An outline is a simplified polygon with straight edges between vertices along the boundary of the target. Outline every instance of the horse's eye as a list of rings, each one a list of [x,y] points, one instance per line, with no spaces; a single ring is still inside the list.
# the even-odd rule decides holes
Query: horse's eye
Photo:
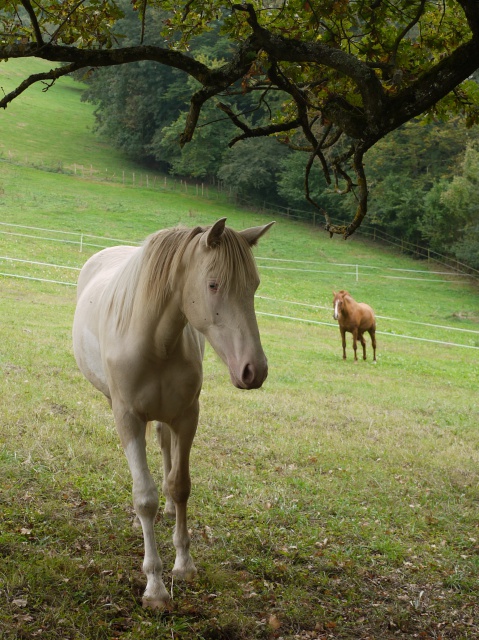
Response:
[[[209,282],[208,286],[210,291],[214,293],[215,293],[218,291],[219,285],[216,281],[211,281],[213,282]]]

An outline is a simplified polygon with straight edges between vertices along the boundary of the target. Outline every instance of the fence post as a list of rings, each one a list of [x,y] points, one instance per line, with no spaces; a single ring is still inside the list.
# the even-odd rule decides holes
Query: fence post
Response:
[[[359,278],[359,268],[357,264],[356,266],[356,282],[358,282]]]
[[[80,253],[82,253],[83,243],[83,234],[81,234],[80,241]]]

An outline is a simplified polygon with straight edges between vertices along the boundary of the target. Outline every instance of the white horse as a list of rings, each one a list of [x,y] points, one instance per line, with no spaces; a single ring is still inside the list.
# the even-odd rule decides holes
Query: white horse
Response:
[[[260,282],[251,248],[273,223],[237,232],[226,226],[224,217],[208,228],[162,230],[149,236],[141,247],[118,246],[102,250],[87,261],[79,276],[77,302],[73,328],[73,343],[75,358],[82,373],[110,401],[116,425],[132,476],[134,508],[143,530],[145,552],[143,566],[147,581],[142,605],[153,608],[163,608],[168,604],[169,596],[162,579],[162,563],[158,554],[154,533],[154,522],[159,503],[157,489],[147,465],[145,432],[148,421],[155,421],[164,461],[163,489],[166,499],[165,513],[177,517],[173,537],[176,553],[173,575],[188,580],[197,574],[189,551],[190,541],[187,525],[187,502],[190,492],[189,456],[198,421],[205,336],[228,367],[232,384],[241,389],[260,388],[267,376],[267,360],[262,348],[254,308],[254,294]]]

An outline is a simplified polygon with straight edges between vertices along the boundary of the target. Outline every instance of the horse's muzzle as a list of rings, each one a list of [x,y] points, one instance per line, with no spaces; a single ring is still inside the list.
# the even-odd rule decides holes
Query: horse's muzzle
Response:
[[[266,361],[259,366],[257,366],[251,363],[247,363],[243,368],[239,376],[235,375],[232,369],[230,369],[230,376],[232,384],[236,387],[240,389],[248,390],[260,388],[266,379],[268,374],[268,366]]]

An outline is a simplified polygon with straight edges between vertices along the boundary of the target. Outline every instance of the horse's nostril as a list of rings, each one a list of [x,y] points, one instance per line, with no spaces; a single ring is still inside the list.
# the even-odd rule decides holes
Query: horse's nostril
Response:
[[[255,370],[253,366],[254,365],[248,364],[244,367],[242,375],[242,382],[247,385],[249,385],[254,381],[255,375]]]

